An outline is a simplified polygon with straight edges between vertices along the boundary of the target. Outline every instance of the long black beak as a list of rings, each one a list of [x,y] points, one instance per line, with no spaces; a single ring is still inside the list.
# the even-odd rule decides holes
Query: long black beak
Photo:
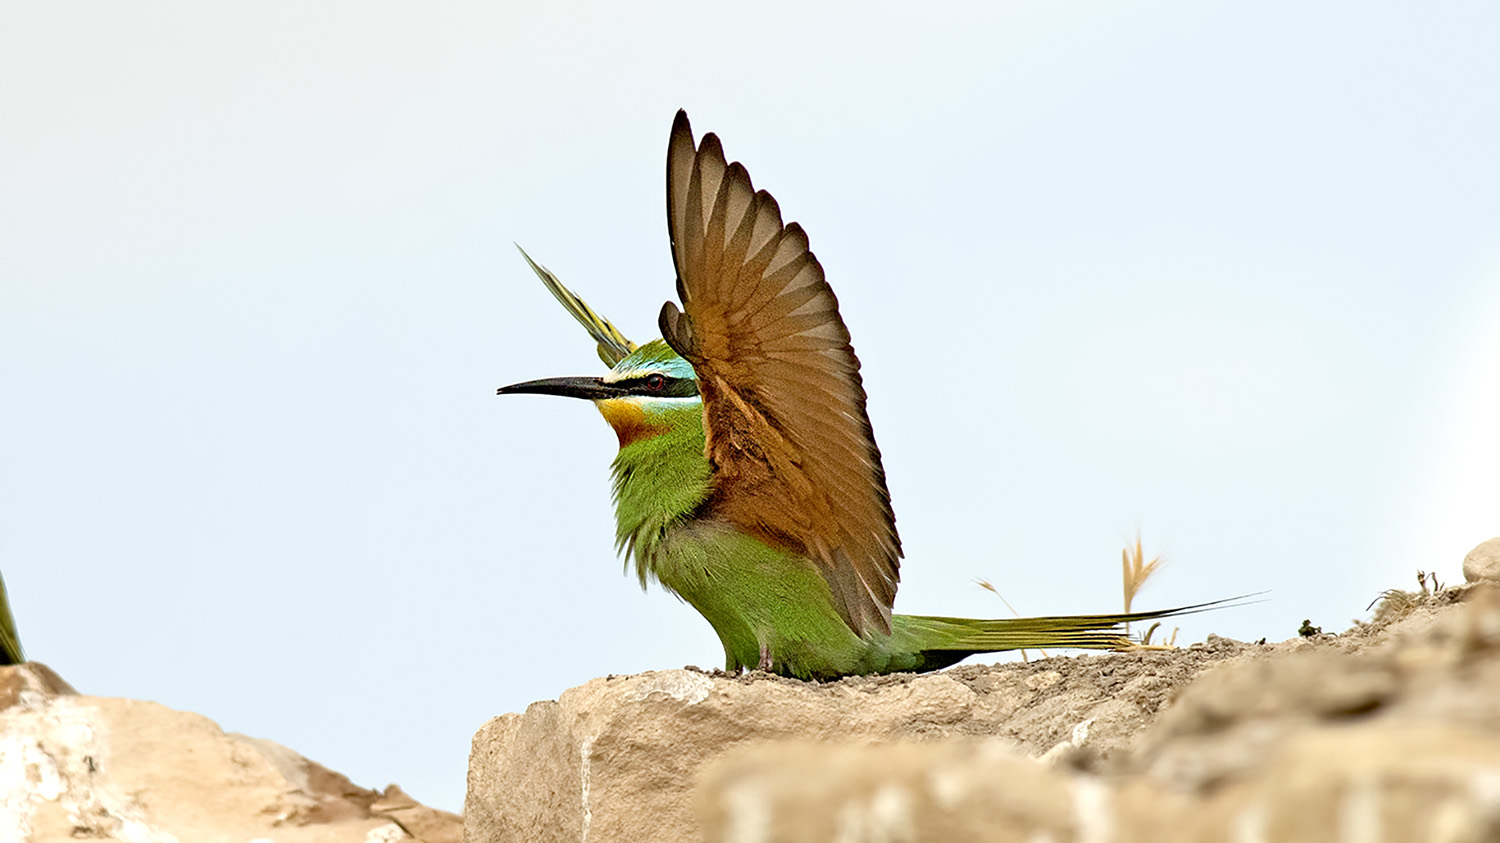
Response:
[[[535,394],[552,395],[592,400],[615,398],[628,394],[628,390],[605,383],[598,377],[563,377],[536,380],[514,384],[497,389],[497,395],[518,394]]]

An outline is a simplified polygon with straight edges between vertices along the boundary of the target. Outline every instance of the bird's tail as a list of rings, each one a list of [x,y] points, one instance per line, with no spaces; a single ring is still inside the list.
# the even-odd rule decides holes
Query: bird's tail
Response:
[[[978,619],[903,615],[894,617],[893,622],[901,631],[911,635],[922,660],[918,671],[945,667],[973,654],[1023,649],[1070,648],[1118,650],[1138,646],[1126,635],[1126,625],[1197,613],[1244,601],[1244,596],[1162,610],[1127,613],[998,619]]]

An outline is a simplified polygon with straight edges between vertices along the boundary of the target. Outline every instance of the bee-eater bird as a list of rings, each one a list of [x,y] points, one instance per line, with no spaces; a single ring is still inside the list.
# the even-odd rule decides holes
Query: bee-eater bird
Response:
[[[1051,647],[1112,649],[1129,645],[1123,624],[1193,611],[1197,606],[1155,612],[988,620],[892,614],[902,551],[855,354],[832,291],[800,225],[783,223],[777,201],[754,185],[741,163],[727,163],[720,142],[711,132],[696,145],[686,113],[677,112],[667,155],[667,223],[682,310],[669,301],[659,315],[662,338],[637,346],[527,255],[526,260],[558,300],[589,331],[609,372],[601,377],[554,378],[507,385],[498,394],[536,393],[591,400],[617,434],[620,448],[612,468],[618,544],[645,587],[653,579],[702,613],[723,643],[727,671],[753,668],[806,679],[943,668],[975,653]]]

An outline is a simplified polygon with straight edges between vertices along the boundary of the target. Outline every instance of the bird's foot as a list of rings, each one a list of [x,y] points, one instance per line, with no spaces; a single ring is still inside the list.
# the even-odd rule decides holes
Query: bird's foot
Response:
[[[760,646],[759,660],[757,666],[757,670],[768,672],[772,672],[773,663],[768,644],[762,643]]]

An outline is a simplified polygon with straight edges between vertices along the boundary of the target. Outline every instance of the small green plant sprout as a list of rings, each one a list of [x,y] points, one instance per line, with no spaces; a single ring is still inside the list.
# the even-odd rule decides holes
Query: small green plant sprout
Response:
[[[1014,616],[1020,617],[1020,615],[1008,602],[993,584],[987,580],[982,578],[975,579],[976,584],[994,594]],[[1024,663],[1029,663],[1026,650],[1023,649],[1019,652]],[[1038,649],[1041,658],[1047,658],[1048,654],[1044,650]]]
[[[1141,640],[1135,646],[1148,649],[1176,649],[1175,641],[1180,629],[1173,626],[1171,634],[1159,644],[1153,644],[1151,639],[1161,624],[1159,621],[1152,623],[1141,636]]]
[[[1440,582],[1436,572],[1425,572],[1418,570],[1417,575],[1419,585],[1425,595],[1432,595],[1441,592],[1444,587]]]

